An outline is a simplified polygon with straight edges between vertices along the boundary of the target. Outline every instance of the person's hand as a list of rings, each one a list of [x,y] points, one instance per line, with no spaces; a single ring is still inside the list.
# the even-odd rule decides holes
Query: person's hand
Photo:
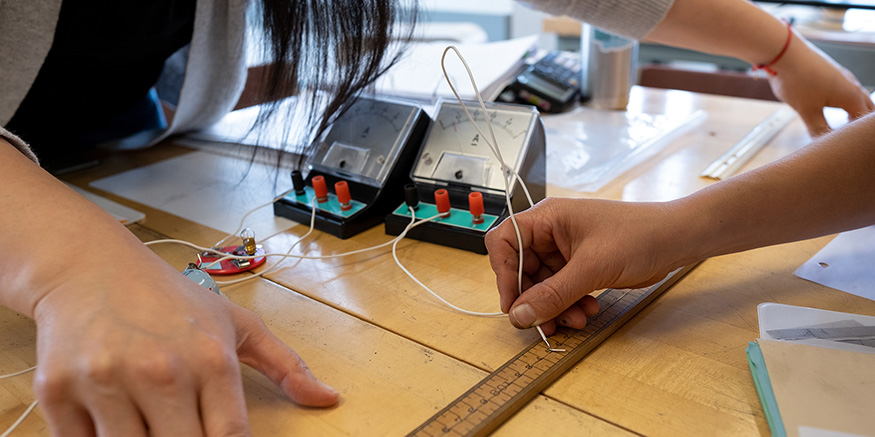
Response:
[[[40,300],[33,313],[38,326],[38,367],[35,379],[35,393],[53,435],[197,436],[202,435],[249,435],[249,427],[238,360],[262,372],[278,385],[296,402],[310,406],[329,406],[338,402],[338,392],[317,380],[297,354],[273,335],[255,314],[234,304],[225,298],[204,289],[155,257],[143,269],[123,275],[115,271],[100,268],[58,275],[66,278]]]
[[[771,68],[778,74],[769,78],[770,85],[776,97],[793,107],[800,116],[812,137],[819,136],[831,131],[823,112],[825,107],[841,108],[847,112],[850,120],[854,120],[875,110],[875,106],[868,93],[861,85],[854,75],[811,44],[802,39],[794,37],[785,54]]]
[[[495,274],[503,312],[508,313],[511,323],[519,329],[540,325],[548,335],[555,331],[557,324],[578,329],[585,327],[587,317],[598,313],[598,302],[588,293],[605,288],[637,288],[656,283],[677,267],[678,258],[669,256],[672,240],[666,226],[668,204],[650,203],[634,203],[593,200],[548,198],[526,211],[515,216],[521,232],[523,252],[523,294],[518,292],[519,245],[513,225],[509,219],[488,233],[485,240],[492,268]]]
[[[202,435],[244,435],[249,433],[239,361],[267,375],[292,399],[304,405],[329,406],[337,402],[339,393],[317,381],[299,357],[268,330],[256,315],[199,286],[157,256],[116,219],[52,177],[0,138],[0,173],[5,177],[0,185],[0,228],[5,246],[17,249],[15,262],[0,263],[0,303],[35,319],[37,326],[37,367],[33,391],[53,435],[197,436]]]

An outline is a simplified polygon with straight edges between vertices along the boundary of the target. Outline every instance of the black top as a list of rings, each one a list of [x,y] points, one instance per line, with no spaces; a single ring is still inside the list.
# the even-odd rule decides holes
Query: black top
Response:
[[[53,44],[31,88],[6,128],[30,144],[40,159],[44,162],[86,149],[98,143],[127,136],[146,129],[162,127],[156,102],[149,96],[149,90],[156,84],[166,58],[190,42],[193,29],[196,0],[65,0],[62,5]]]

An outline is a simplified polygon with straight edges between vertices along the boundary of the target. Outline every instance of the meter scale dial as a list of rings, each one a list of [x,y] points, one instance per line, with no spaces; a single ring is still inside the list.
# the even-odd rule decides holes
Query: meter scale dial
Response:
[[[319,145],[312,159],[308,161],[310,168],[350,180],[378,187],[383,186],[416,122],[421,109],[408,103],[379,98],[360,98],[357,102],[337,119]]]
[[[534,127],[538,120],[538,112],[532,107],[524,106],[489,104],[486,114],[476,103],[465,103],[472,117],[482,133],[478,132],[459,103],[441,102],[437,110],[437,116],[429,132],[413,173],[414,180],[441,183],[462,184],[499,192],[506,190],[499,161],[488,144],[491,139],[487,123],[491,123],[503,161],[515,171],[519,172],[528,149]]]

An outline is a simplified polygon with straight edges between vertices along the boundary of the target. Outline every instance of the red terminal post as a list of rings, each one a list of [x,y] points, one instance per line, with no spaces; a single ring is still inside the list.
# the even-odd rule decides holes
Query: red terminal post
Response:
[[[476,191],[470,193],[468,197],[469,205],[469,210],[472,216],[472,224],[480,224],[484,222],[483,214],[485,212],[482,194]]]
[[[340,209],[343,211],[347,211],[352,208],[351,201],[351,196],[348,184],[346,181],[338,181],[334,186],[336,195],[338,200],[340,204]]]
[[[322,203],[326,202],[328,199],[328,193],[327,186],[325,180],[323,176],[316,176],[312,178],[312,183],[317,202]]]
[[[449,195],[446,189],[440,189],[435,191],[435,202],[438,212],[442,218],[446,218],[450,216],[450,212],[451,206],[450,202]]]

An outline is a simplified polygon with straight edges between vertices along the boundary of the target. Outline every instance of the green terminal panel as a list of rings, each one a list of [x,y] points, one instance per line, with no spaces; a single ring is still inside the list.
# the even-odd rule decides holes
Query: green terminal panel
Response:
[[[306,185],[304,194],[297,195],[293,193],[289,194],[284,197],[286,200],[294,202],[305,207],[309,207],[315,204],[317,210],[340,217],[347,218],[351,217],[366,207],[366,204],[352,199],[349,203],[350,209],[343,210],[337,196],[333,193],[328,193],[326,202],[319,202],[314,200],[316,196],[312,187]]]
[[[450,217],[442,217],[432,220],[432,223],[472,230],[484,233],[488,231],[499,218],[495,215],[485,214],[480,215],[484,222],[478,223],[473,223],[473,216],[469,211],[455,208],[450,208]],[[437,208],[434,204],[420,203],[415,211],[417,221],[439,215]],[[396,216],[404,217],[409,221],[411,216],[408,205],[406,203],[399,206],[393,213]]]

